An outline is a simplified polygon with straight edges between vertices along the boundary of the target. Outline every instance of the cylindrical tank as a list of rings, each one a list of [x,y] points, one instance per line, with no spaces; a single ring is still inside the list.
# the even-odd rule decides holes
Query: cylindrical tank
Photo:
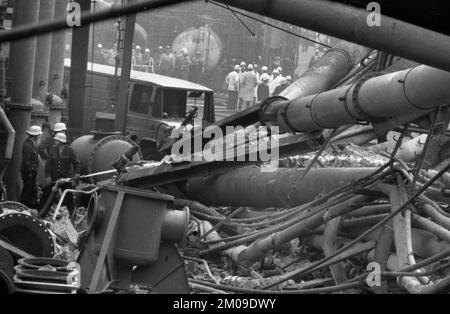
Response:
[[[175,39],[172,45],[173,52],[180,52],[184,48],[188,48],[189,56],[194,59],[198,50],[201,54],[201,58],[205,61],[205,68],[207,72],[213,71],[217,66],[220,60],[222,53],[222,43],[218,35],[208,27],[200,27],[196,28],[190,28],[178,35]]]
[[[136,144],[127,137],[123,136],[116,132],[107,132],[91,131],[92,135],[83,136],[75,140],[71,145],[78,157],[81,163],[81,170],[82,174],[90,174],[110,170],[112,169],[112,163]],[[133,157],[133,161],[136,162],[143,158],[140,152]],[[97,177],[96,180],[99,181],[108,177]]]

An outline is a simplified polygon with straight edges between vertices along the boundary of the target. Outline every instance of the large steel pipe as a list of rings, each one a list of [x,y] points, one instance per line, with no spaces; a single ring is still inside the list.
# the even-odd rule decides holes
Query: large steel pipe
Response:
[[[350,72],[355,64],[361,61],[361,60],[368,51],[368,49],[354,44],[342,41],[334,47],[326,52],[323,56],[296,81],[294,82],[279,95],[285,98],[291,100],[301,97],[317,93],[331,88]]]
[[[386,16],[382,16],[380,26],[370,27],[367,22],[369,11],[334,2],[321,0],[254,0],[250,1],[234,0],[214,0],[217,2],[266,16],[292,24],[349,41],[378,50],[386,52],[425,64],[450,71],[450,57],[448,53],[450,49],[450,37],[427,29]]]
[[[360,120],[367,121],[376,121],[407,116],[407,120],[412,121],[426,114],[431,110],[440,106],[447,106],[450,102],[450,72],[440,70],[426,66],[421,66],[411,69],[376,77],[354,85],[346,86],[319,94],[308,96],[284,103],[279,111],[278,121],[281,131],[287,132],[291,131],[304,132],[338,127],[342,125],[353,124]]]
[[[185,189],[190,199],[194,199],[204,204],[214,206],[247,206],[265,208],[272,207],[289,208],[312,201],[320,194],[330,192],[353,181],[372,174],[375,170],[374,168],[357,168],[313,169],[302,179],[305,169],[294,169],[280,168],[273,172],[262,172],[258,166],[251,166],[234,170],[222,175],[214,175],[203,178],[190,180],[187,184]]]

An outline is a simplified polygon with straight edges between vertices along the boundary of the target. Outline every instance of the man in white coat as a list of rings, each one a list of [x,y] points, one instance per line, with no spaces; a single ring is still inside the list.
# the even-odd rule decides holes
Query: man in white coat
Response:
[[[258,80],[256,75],[253,71],[253,67],[250,63],[247,68],[247,72],[244,74],[242,84],[242,97],[245,104],[245,109],[250,107],[253,103],[255,93],[255,89],[258,85]],[[241,107],[238,109],[241,110]]]
[[[238,100],[238,96],[240,88],[240,84],[239,77],[240,66],[236,65],[233,70],[227,75],[226,80],[226,84],[228,92],[228,97],[227,110],[236,110],[236,108]]]

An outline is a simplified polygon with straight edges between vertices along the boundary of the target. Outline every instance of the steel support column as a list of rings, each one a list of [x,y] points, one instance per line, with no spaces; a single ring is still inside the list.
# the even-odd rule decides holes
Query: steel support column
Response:
[[[50,65],[51,46],[52,38],[51,34],[40,35],[37,39],[36,52],[36,59],[34,71],[33,92],[33,97],[38,100],[45,104],[48,87],[48,81]],[[52,20],[55,4],[54,0],[40,0],[39,15],[39,22]]]
[[[49,86],[49,91],[54,94],[60,96],[63,88],[64,68],[64,61],[66,38],[66,30],[52,33],[51,55],[51,59],[48,82]],[[54,19],[57,19],[66,16],[68,0],[55,0]]]
[[[21,177],[20,173],[22,144],[26,137],[25,131],[29,127],[31,116],[31,104],[34,68],[36,48],[36,38],[29,38],[29,39],[13,42],[10,48],[10,62],[9,66],[11,102],[8,107],[8,117],[12,125],[16,132],[16,136],[14,144],[13,153],[14,158],[11,159],[6,173],[7,193],[8,199],[14,201],[18,201],[20,197],[21,187]],[[13,23],[13,28],[21,25],[37,23],[39,10],[39,0],[15,0]]]
[[[81,27],[74,27],[72,35],[72,39],[71,66],[69,91],[70,91],[68,104],[69,128],[72,136],[79,136],[84,127],[85,112],[84,114],[86,81],[87,71],[88,53],[90,30],[90,25],[85,25]],[[80,5],[82,12],[89,12],[91,8],[91,0],[79,0],[78,2]]]
[[[130,73],[132,65],[132,52],[136,19],[136,14],[126,16],[125,27],[125,34],[123,46],[122,60],[121,65],[121,76],[119,86],[119,93],[117,106],[115,111],[117,115],[116,120],[116,130],[121,131],[124,135],[126,131],[127,116],[128,96],[128,86],[130,77]],[[138,0],[127,0],[130,4]]]

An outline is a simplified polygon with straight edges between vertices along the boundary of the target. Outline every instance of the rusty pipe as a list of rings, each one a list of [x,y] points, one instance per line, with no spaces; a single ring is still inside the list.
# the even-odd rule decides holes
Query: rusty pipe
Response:
[[[450,49],[450,37],[430,30],[383,15],[381,25],[376,27],[370,27],[367,22],[369,11],[330,1],[308,0],[254,0],[250,1],[232,0],[214,0],[217,2],[273,18],[288,23],[342,39],[418,62],[450,71],[450,57],[448,53]]]
[[[292,169],[280,168],[273,172],[262,172],[258,166],[251,166],[233,170],[223,175],[214,175],[190,180],[185,187],[185,191],[189,198],[210,206],[247,206],[265,208],[272,207],[289,208],[312,201],[317,195],[329,192],[340,186],[344,186],[356,180],[372,174],[375,170],[374,168],[341,168],[331,169],[327,168],[313,169],[301,180],[305,169]]]
[[[386,119],[407,117],[403,120],[411,122],[424,115],[434,108],[448,105],[450,101],[450,91],[447,87],[450,83],[450,72],[440,70],[426,66],[421,66],[411,69],[372,78],[358,83],[354,85],[346,86],[319,94],[309,96],[290,101],[284,102],[278,113],[278,123],[282,132],[306,132],[337,127],[348,124],[353,124],[359,121],[376,121]]]

